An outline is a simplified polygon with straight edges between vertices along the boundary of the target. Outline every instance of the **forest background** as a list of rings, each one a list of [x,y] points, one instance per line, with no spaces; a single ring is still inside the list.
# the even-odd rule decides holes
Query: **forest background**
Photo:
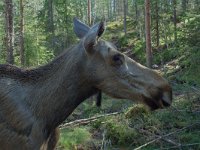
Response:
[[[0,64],[7,63],[13,64],[25,68],[31,68],[43,65],[49,62],[67,48],[74,44],[78,41],[73,31],[73,18],[76,17],[91,26],[103,19],[107,21],[107,30],[104,36],[105,39],[115,43],[119,50],[139,62],[150,67],[158,70],[169,80],[173,87],[175,101],[172,107],[167,110],[159,110],[159,112],[148,112],[140,105],[125,101],[118,101],[104,96],[102,109],[96,108],[92,100],[80,105],[77,109],[66,122],[98,115],[117,111],[123,113],[112,116],[102,117],[84,125],[78,124],[78,127],[64,127],[58,149],[112,149],[116,148],[131,149],[135,148],[150,149],[165,149],[169,148],[186,149],[200,149],[200,130],[199,126],[200,122],[200,0],[89,0],[2,0],[0,3]],[[168,136],[167,133],[173,133]]]

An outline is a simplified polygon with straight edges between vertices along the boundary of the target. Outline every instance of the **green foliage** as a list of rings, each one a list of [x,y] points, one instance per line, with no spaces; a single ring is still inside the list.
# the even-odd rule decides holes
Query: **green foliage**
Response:
[[[26,35],[25,38],[25,51],[26,49],[25,53],[26,57],[25,58],[25,62],[26,66],[36,66],[45,64],[50,61],[53,57],[54,56],[52,51],[48,51],[44,46],[38,46],[37,43],[33,42],[33,40],[37,40],[35,38],[30,35]]]
[[[96,130],[99,130],[100,129],[102,125],[102,121],[105,121],[105,119],[99,119],[91,123],[92,128]]]
[[[74,149],[75,150],[78,145],[85,145],[86,141],[87,143],[89,139],[90,141],[91,136],[87,129],[85,128],[79,128],[77,127],[73,129],[64,129],[62,130],[60,139],[59,144],[62,148],[66,149],[70,149],[70,150]]]
[[[79,108],[80,110],[84,110],[85,111],[81,113],[85,114],[82,116],[87,117],[91,116],[91,114],[97,114],[102,111],[101,110],[100,108],[96,106],[95,101],[92,102],[87,103],[83,103]]]
[[[128,42],[128,38],[125,36],[121,37],[119,40],[119,44],[124,47],[125,46],[127,46]]]
[[[154,63],[159,65],[172,61],[176,61],[176,66],[179,68],[178,71],[173,68],[167,71],[168,76],[173,75],[172,82],[181,81],[181,87],[176,87],[175,91],[179,90],[183,94],[182,87],[187,84],[195,86],[200,85],[200,18],[198,1],[192,1],[188,4],[186,12],[182,11],[181,1],[177,1],[177,29],[178,39],[175,44],[174,37],[173,10],[172,1],[163,1],[151,0],[151,31]],[[77,0],[52,0],[52,17],[50,14],[50,0],[36,0],[34,1],[28,1],[24,2],[25,40],[25,66],[30,67],[46,64],[66,48],[75,43],[77,39],[73,31],[72,19],[77,17],[87,23],[87,1]],[[106,131],[106,139],[111,140],[114,147],[115,146],[127,145],[134,148],[154,139],[159,135],[165,135],[189,125],[199,120],[199,100],[195,102],[190,94],[188,97],[176,97],[173,104],[173,108],[165,110],[159,110],[155,112],[147,112],[143,106],[139,105],[129,107],[125,114],[125,117],[120,116],[104,118],[96,121],[91,124],[92,128],[99,132]],[[125,36],[123,30],[123,10],[121,1],[116,0],[118,7],[114,10],[112,1],[106,0],[100,1],[92,1],[92,16],[94,24],[105,17],[107,21],[107,31],[103,37],[107,40],[116,43],[119,50],[124,51],[128,50],[132,51],[132,58],[145,65],[145,59],[144,0],[132,1],[134,0],[128,0],[129,6],[127,20],[127,35]],[[123,100],[117,101],[113,99],[104,98],[102,108],[97,108],[93,102],[84,103],[76,110],[80,115],[76,118],[86,118],[98,113],[120,111],[130,106],[130,102]],[[87,145],[87,141],[91,139],[91,131],[86,128],[76,128],[72,129],[64,129],[61,134],[60,145],[65,149],[77,149],[77,145]],[[199,126],[194,127],[168,137],[178,143],[198,143],[200,138],[199,133]],[[19,1],[13,0],[14,6],[14,21],[15,41],[14,46],[15,64],[20,66],[19,55]],[[4,2],[0,0],[0,63],[5,63],[6,54],[5,39]],[[154,149],[160,149],[171,145],[163,140],[151,144],[144,148],[149,150]],[[160,44],[157,48],[156,41],[156,20],[157,16],[159,21],[159,32]],[[158,17],[156,10],[156,1],[158,4]],[[197,145],[194,149],[200,149]]]
[[[144,64],[146,62],[146,58],[145,55],[146,57],[145,52],[145,42],[140,40],[136,40],[138,41],[135,41],[135,47],[133,49],[133,53],[134,53],[136,58],[134,59],[139,60],[137,61]]]
[[[198,74],[200,74],[200,67],[196,67],[200,65],[200,22],[200,17],[199,15],[195,15],[189,16],[191,15],[184,17],[185,21],[185,25],[182,29],[182,34],[180,34],[180,48],[179,55],[185,55],[185,59],[181,61],[180,60],[180,65],[183,66],[183,71],[178,74],[181,79],[191,84],[196,84],[200,85],[200,79],[198,78]]]
[[[190,124],[196,123],[199,119],[198,114],[193,113],[189,110],[194,110],[194,109],[198,103],[198,100],[193,96],[190,101],[185,97],[177,97],[173,105],[177,110],[182,110],[180,111],[175,111],[173,107],[167,110],[160,110],[150,113],[146,114],[148,115],[143,115],[143,117],[140,115],[133,117],[129,120],[129,126],[134,129],[137,129],[139,132],[137,137],[138,138],[134,140],[135,144],[131,146],[136,147],[137,147],[152,140],[151,137],[157,135],[167,135],[167,134],[175,132],[175,133],[170,136],[166,137],[168,138],[178,142],[189,144],[190,143],[198,143],[200,136],[198,133],[199,129],[198,125],[194,126],[191,128],[186,129],[176,133],[175,131],[186,127],[192,125]],[[163,141],[159,141],[148,145],[144,148],[142,148],[147,150],[154,149],[159,149],[162,148],[158,146],[170,147],[171,146],[167,143]],[[194,147],[198,148],[197,147],[200,145],[198,145]]]
[[[184,33],[182,38],[182,42],[186,42],[188,46],[197,47],[195,46],[200,46],[200,41],[199,37],[200,33],[200,15],[192,15],[190,14],[184,18],[185,20],[185,25],[182,29]]]
[[[126,143],[130,143],[134,141],[133,140],[137,137],[137,132],[133,129],[129,128],[128,126],[121,122],[118,122],[120,121],[115,119],[111,119],[106,121],[104,126],[105,126],[104,128],[106,132],[106,138],[112,141],[110,142],[115,145],[121,145],[119,146],[126,145]]]
[[[160,137],[168,134],[172,134],[166,137],[166,139],[170,139],[174,142],[180,143],[183,145],[198,143],[200,136],[198,133],[200,128],[199,129],[199,124],[189,127],[199,121],[199,115],[198,111],[200,110],[198,96],[192,93],[188,93],[188,95],[182,95],[174,97],[173,107],[167,109],[163,109],[151,112],[147,111],[146,107],[140,104],[135,105],[127,109],[125,114],[115,116],[107,117],[98,120],[89,125],[93,130],[91,131],[99,132],[100,135],[105,133],[105,141],[111,141],[110,150],[114,147],[117,148],[133,149]],[[175,146],[163,140],[160,139],[145,146],[143,149],[148,150],[166,148]],[[189,91],[188,87],[183,88],[183,84],[182,86],[175,87],[175,91]],[[188,148],[199,149],[199,145],[188,146]],[[101,144],[102,139],[97,138]]]
[[[153,58],[154,58],[153,60],[155,64],[160,64],[166,62],[172,61],[172,60],[177,58],[181,56],[181,54],[179,48],[175,47],[171,47],[167,49],[163,49],[159,51],[155,51],[153,54]]]
[[[185,143],[198,143],[199,141],[199,134],[198,136],[195,132],[197,131],[193,130],[195,131],[184,132],[180,134],[180,140]],[[197,144],[196,149],[200,149],[200,145],[198,145]]]

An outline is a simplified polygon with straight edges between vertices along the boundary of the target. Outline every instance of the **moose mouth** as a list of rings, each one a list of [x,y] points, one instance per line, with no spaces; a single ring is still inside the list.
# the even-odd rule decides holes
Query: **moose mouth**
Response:
[[[144,98],[144,102],[152,111],[160,108],[161,109],[165,108],[170,106],[170,104],[164,100],[162,99],[157,100],[148,98]]]

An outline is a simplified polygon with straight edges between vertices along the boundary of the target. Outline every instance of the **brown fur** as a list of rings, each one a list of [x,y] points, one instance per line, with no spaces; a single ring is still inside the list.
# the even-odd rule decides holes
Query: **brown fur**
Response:
[[[55,149],[59,134],[58,127],[74,110],[78,105],[91,96],[101,91],[113,97],[127,99],[136,100],[145,104],[154,109],[167,107],[171,104],[172,98],[171,88],[167,81],[157,73],[139,64],[116,50],[115,46],[108,42],[101,40],[97,40],[104,30],[103,23],[90,28],[82,24],[77,27],[85,29],[79,36],[82,37],[87,30],[87,33],[76,46],[70,48],[50,63],[35,69],[27,70],[9,65],[0,65],[0,150],[51,150]],[[98,100],[102,100],[100,96]]]

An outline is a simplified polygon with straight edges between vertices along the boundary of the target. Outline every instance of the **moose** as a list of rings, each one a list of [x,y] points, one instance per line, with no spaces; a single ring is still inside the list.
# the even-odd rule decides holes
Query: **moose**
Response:
[[[152,110],[168,107],[172,104],[172,89],[168,82],[155,71],[148,68],[136,62],[127,56],[117,50],[117,48],[111,43],[100,38],[105,30],[105,22],[101,22],[89,27],[78,19],[74,18],[74,32],[79,39],[79,43],[66,50],[51,62],[43,66],[32,69],[22,69],[12,65],[4,64],[0,64],[0,150],[54,150],[59,137],[59,126],[74,110],[78,105],[88,98],[100,92],[102,92],[112,97],[120,99],[127,99],[140,102],[146,105]]]

